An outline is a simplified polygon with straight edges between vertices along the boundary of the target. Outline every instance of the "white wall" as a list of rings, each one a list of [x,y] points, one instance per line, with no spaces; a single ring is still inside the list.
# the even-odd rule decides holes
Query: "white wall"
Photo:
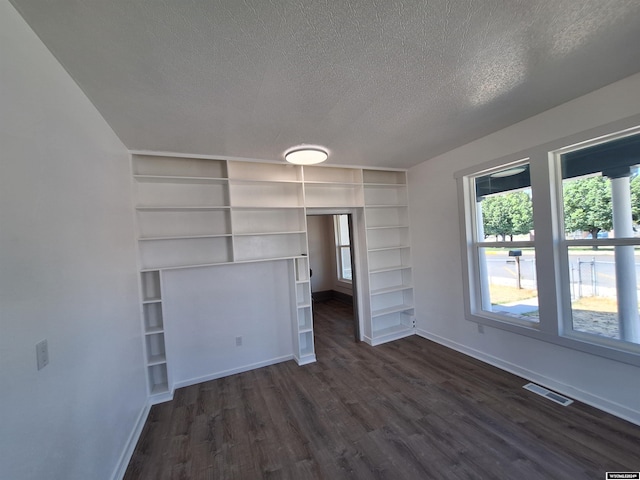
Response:
[[[108,479],[114,474],[129,437],[146,404],[141,334],[137,303],[137,279],[127,151],[86,97],[7,1],[0,0],[0,247],[0,479]],[[51,363],[41,371],[36,370],[35,343],[47,338]]]
[[[166,333],[166,346],[168,363],[174,384],[178,387],[189,385],[293,358],[292,322],[290,306],[291,301],[290,266],[289,260],[163,271],[163,316]],[[236,337],[242,337],[242,346],[236,346]]]
[[[337,264],[335,242],[335,232],[334,219],[333,215],[324,214],[326,215],[309,215],[307,218],[307,232],[309,247],[309,255],[310,265],[313,272],[311,279],[311,286],[312,292],[335,291],[351,296],[353,292],[352,284],[338,280]]]
[[[461,256],[456,185],[453,176],[456,171],[618,120],[640,114],[640,75],[635,75],[418,165],[409,171],[410,212],[417,323],[421,334],[580,399],[640,424],[640,368],[503,331],[486,327],[484,335],[479,333],[475,324],[464,320]]]
[[[332,224],[333,220],[331,215],[313,215],[307,217],[307,234],[309,250],[309,257],[310,267],[313,273],[311,279],[311,288],[312,292],[332,291],[336,272],[336,266],[332,256],[334,245]]]

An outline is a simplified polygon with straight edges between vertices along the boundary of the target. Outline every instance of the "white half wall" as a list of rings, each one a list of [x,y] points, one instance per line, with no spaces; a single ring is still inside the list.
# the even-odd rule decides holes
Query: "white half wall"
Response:
[[[485,334],[479,334],[476,324],[464,319],[461,253],[456,184],[453,177],[454,172],[580,132],[632,116],[640,113],[640,75],[635,75],[596,91],[418,165],[408,171],[417,328],[423,335],[538,382],[640,424],[640,368],[485,326]]]
[[[163,271],[163,310],[166,335],[166,354],[174,386],[181,387],[293,358],[293,341],[292,334],[290,269],[289,260],[274,261]],[[241,337],[241,346],[236,345],[236,337]]]
[[[134,428],[147,407],[143,363],[128,152],[80,89],[6,0],[0,0],[0,217],[0,478],[15,480],[40,479],[88,480],[113,478],[124,456]],[[36,342],[48,340],[50,364],[38,372],[36,365]]]

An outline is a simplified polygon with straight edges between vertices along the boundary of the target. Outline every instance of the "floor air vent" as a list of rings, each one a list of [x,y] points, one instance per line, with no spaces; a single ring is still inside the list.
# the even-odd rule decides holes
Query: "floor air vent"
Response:
[[[539,395],[564,406],[567,406],[574,402],[573,400],[558,394],[538,385],[531,383],[529,383],[523,387],[528,390]]]

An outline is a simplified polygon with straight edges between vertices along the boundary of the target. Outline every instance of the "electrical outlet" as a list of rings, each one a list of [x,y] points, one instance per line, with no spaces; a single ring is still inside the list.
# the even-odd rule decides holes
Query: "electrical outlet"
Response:
[[[480,324],[477,324],[477,327],[478,333],[483,334],[484,334],[484,325]]]
[[[236,340],[236,346],[242,346],[242,340],[243,340],[241,336],[237,336],[235,340]]]
[[[37,366],[38,370],[40,370],[49,364],[49,357],[47,340],[46,339],[36,344]]]

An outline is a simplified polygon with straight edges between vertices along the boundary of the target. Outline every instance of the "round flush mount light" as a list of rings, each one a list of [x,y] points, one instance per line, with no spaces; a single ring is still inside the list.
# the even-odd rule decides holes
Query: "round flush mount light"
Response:
[[[311,165],[323,162],[328,159],[328,153],[326,149],[319,146],[302,145],[291,148],[285,152],[285,158],[287,162],[298,165]]]

